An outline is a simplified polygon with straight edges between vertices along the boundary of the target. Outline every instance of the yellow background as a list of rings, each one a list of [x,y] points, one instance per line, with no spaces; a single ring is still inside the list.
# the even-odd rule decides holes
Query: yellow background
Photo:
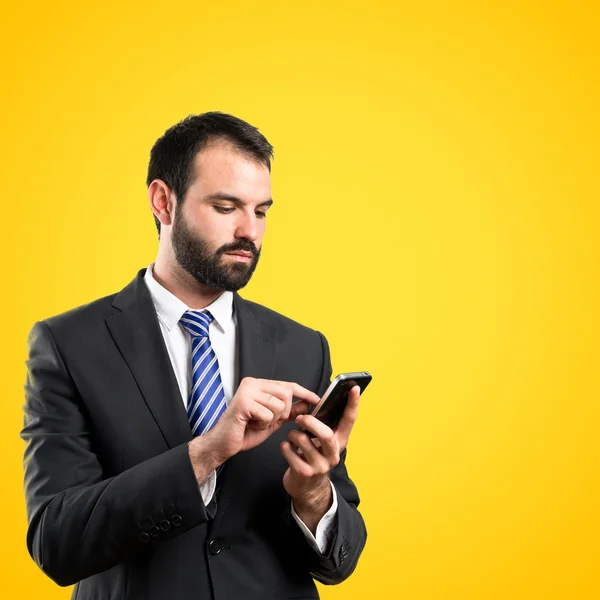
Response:
[[[357,571],[337,588],[321,588],[323,599],[595,599],[600,597],[599,370],[599,64],[598,21],[593,2],[301,2],[102,2],[38,2],[5,4],[0,26],[2,170],[2,347],[0,596],[8,598],[68,598],[71,591],[58,588],[37,569],[26,552],[20,438],[26,334],[34,321],[118,290],[154,258],[157,242],[144,184],[149,148],[168,126],[190,113],[223,109],[258,125],[275,147],[274,198],[261,265],[244,295],[324,332],[330,341],[335,372],[369,369],[374,376],[349,447],[349,469],[360,490],[370,537]]]

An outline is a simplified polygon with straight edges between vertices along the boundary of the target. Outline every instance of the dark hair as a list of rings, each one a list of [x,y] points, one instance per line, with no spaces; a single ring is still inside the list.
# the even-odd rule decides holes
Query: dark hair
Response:
[[[151,150],[146,185],[149,186],[154,179],[163,180],[175,194],[177,203],[181,204],[189,187],[193,182],[194,174],[194,161],[197,154],[212,141],[226,140],[241,153],[267,166],[270,171],[273,157],[273,147],[256,127],[232,115],[214,111],[196,115],[190,115],[166,131],[154,144]],[[160,235],[160,221],[154,216],[157,228]]]

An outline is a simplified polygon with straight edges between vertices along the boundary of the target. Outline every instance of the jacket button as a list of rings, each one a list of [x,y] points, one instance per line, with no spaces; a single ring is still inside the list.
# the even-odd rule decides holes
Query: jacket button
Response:
[[[177,527],[181,525],[182,521],[183,520],[181,516],[177,514],[176,514],[171,517],[171,522],[174,527]]]
[[[208,548],[210,553],[214,555],[216,555],[220,553],[222,548],[221,549],[221,545],[217,542],[218,541],[212,540],[209,544]]]
[[[159,524],[161,529],[166,532],[167,531],[171,528],[171,523],[167,520],[166,519],[161,521],[160,522]]]
[[[143,532],[139,534],[138,539],[139,541],[143,543],[147,543],[150,541],[150,537],[148,533],[144,532]]]
[[[339,557],[340,563],[343,563],[347,557],[347,552],[346,548],[344,544],[342,544],[339,551]]]
[[[159,528],[155,526],[153,526],[148,530],[150,535],[150,536],[154,538],[158,537],[158,536],[160,532]]]

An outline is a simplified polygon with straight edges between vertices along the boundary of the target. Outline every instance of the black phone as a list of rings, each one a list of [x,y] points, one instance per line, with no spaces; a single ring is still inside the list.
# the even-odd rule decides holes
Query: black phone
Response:
[[[333,429],[337,426],[343,415],[344,410],[346,406],[350,389],[358,384],[362,394],[372,379],[371,374],[365,371],[361,372],[353,372],[340,374],[333,380],[325,392],[320,401],[308,414],[311,414]]]

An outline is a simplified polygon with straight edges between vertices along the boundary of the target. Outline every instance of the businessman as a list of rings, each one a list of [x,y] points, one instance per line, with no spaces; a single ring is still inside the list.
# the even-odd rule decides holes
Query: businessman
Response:
[[[166,131],[152,147],[147,180],[149,201],[159,233],[158,257],[120,292],[34,324],[29,337],[23,431],[28,550],[41,569],[59,585],[75,585],[73,597],[82,600],[172,600],[318,598],[314,579],[329,585],[341,582],[353,572],[366,540],[366,528],[358,509],[359,496],[345,469],[346,446],[358,413],[359,389],[353,388],[343,417],[335,431],[307,413],[330,383],[331,367],[328,345],[323,335],[236,294],[250,280],[259,260],[271,195],[270,175],[273,147],[255,127],[233,116],[215,112],[190,116]]]

